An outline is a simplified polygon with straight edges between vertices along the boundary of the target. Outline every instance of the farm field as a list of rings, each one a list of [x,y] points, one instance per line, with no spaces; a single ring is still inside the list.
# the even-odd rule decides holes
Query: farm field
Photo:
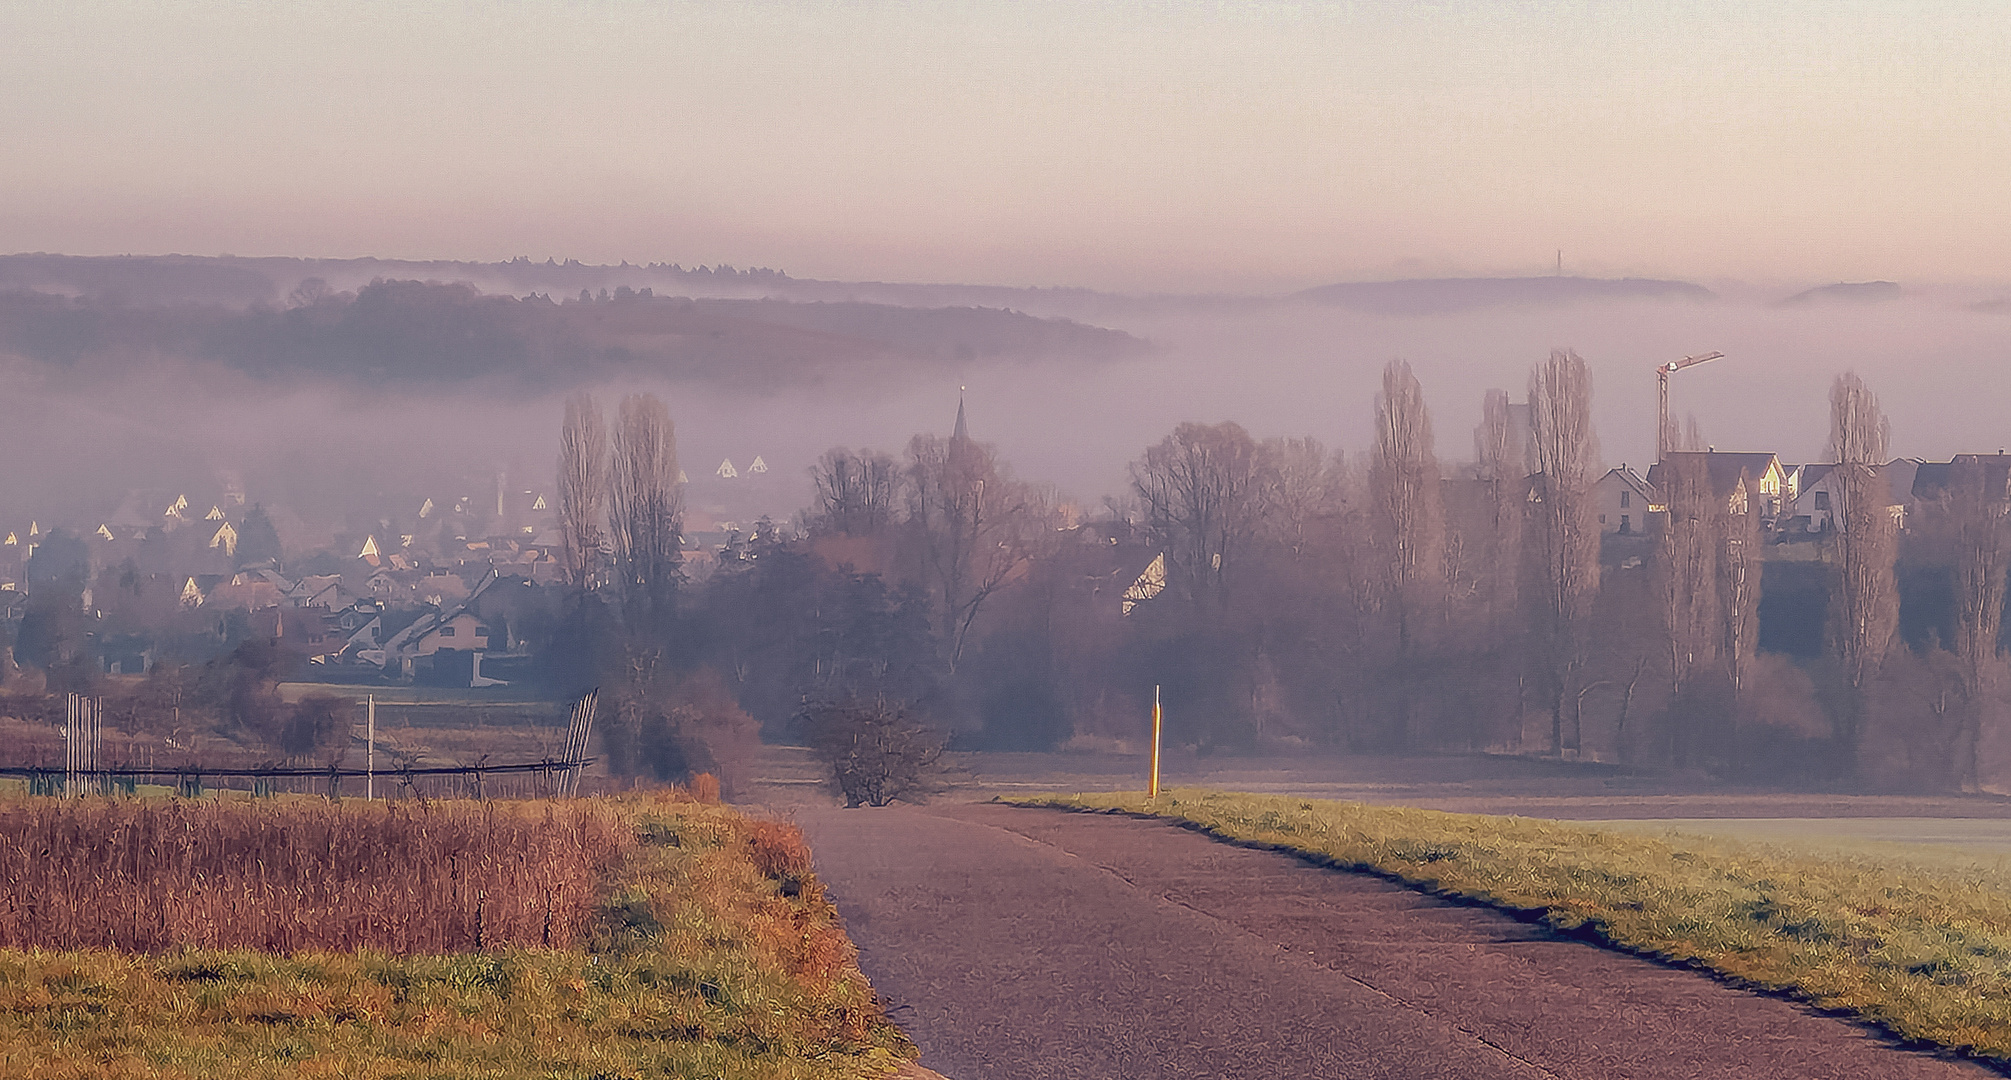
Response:
[[[554,802],[243,800],[0,798],[0,1075],[142,1077],[390,1076],[615,1077],[652,1075],[817,1078],[886,1076],[913,1052],[884,1016],[794,829],[678,794]]]
[[[1984,818],[1917,817],[1686,818],[1583,820],[1580,824],[1638,835],[1718,838],[1769,846],[1790,852],[1855,857],[1896,866],[1927,865],[2001,874],[2011,889],[2011,820]]]
[[[2011,1060],[2011,875],[1995,864],[2002,823],[1875,819],[1853,834],[1851,822],[1735,822],[1716,837],[1672,830],[1670,821],[1561,822],[1182,788],[1169,791],[1150,807],[1140,793],[1022,796],[1010,801],[1069,809],[1137,814],[1177,820],[1222,838],[1292,850],[1320,863],[1387,876],[1434,894],[1476,901],[1638,954],[1711,971],[1744,985],[1777,991],[1879,1026],[1904,1039],[2004,1063]],[[1923,835],[1975,839],[1921,850],[1908,841]],[[1682,825],[1720,827],[1721,819]]]

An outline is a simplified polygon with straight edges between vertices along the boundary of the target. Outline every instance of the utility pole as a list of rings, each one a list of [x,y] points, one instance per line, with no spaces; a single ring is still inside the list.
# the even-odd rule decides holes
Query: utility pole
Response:
[[[375,718],[374,695],[367,695],[366,702],[367,721],[366,762],[366,801],[374,800],[374,738]]]
[[[1665,459],[1670,452],[1669,377],[1676,371],[1724,357],[1722,352],[1713,351],[1705,354],[1689,356],[1657,366],[1658,400],[1657,461]]]

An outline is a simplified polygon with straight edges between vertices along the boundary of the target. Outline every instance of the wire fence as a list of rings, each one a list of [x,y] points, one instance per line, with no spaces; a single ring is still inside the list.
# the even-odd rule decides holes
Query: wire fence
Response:
[[[396,783],[404,796],[464,794],[474,798],[577,795],[579,773],[595,761],[591,758],[456,766],[418,766],[381,769],[298,767],[261,767],[239,768],[180,765],[169,767],[137,767],[115,766],[76,770],[47,766],[0,766],[0,776],[26,779],[31,795],[133,794],[140,782],[170,781],[179,794],[194,797],[213,789],[235,789],[231,781],[243,781],[253,796],[320,788],[330,797],[340,797],[344,780],[375,779]]]
[[[584,755],[591,738],[598,692],[589,692],[573,705],[563,756],[534,761],[426,767],[410,763],[380,769],[372,762],[365,767],[268,765],[237,767],[195,765],[112,764],[101,762],[103,701],[71,694],[66,697],[64,765],[0,765],[0,776],[25,779],[29,794],[55,796],[135,794],[140,783],[170,783],[179,795],[198,798],[211,790],[245,790],[254,797],[290,792],[318,792],[332,798],[341,798],[344,780],[360,779],[373,795],[377,780],[396,785],[386,797],[442,797],[460,795],[476,798],[574,797],[579,793],[582,772],[596,760]]]

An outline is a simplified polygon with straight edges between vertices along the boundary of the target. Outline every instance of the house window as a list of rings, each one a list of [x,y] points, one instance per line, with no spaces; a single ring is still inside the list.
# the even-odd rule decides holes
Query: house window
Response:
[[[1599,522],[1603,527],[1607,522],[1607,515],[1599,515]]]
[[[1830,509],[1830,493],[1826,491],[1819,491],[1815,493],[1815,509],[1822,511],[1826,511]]]
[[[1620,493],[1619,504],[1622,509],[1626,509],[1630,508],[1631,502],[1631,492],[1623,491]]]
[[[1619,530],[1620,535],[1631,535],[1631,526],[1630,515],[1621,515]]]
[[[456,627],[450,625],[442,627],[439,632],[441,637],[451,637],[456,636]]]

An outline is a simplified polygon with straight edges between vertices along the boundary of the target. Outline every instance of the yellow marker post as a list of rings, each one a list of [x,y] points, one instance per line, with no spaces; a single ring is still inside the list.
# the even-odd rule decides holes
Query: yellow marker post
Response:
[[[1148,800],[1156,800],[1160,787],[1161,740],[1163,724],[1163,714],[1160,698],[1160,686],[1155,683],[1154,703],[1152,717],[1152,740],[1150,756],[1150,773],[1148,791]]]

